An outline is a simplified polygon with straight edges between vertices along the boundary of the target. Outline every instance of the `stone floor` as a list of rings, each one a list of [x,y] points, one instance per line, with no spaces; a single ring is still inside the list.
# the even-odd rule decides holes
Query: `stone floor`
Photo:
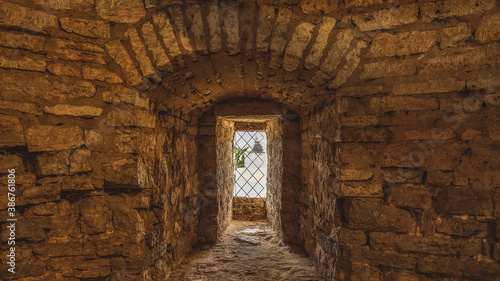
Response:
[[[281,243],[266,221],[233,221],[222,237],[221,241],[209,249],[205,250],[196,250],[179,265],[175,267],[167,280],[189,281],[222,280],[226,281],[235,280],[276,281],[280,280],[295,281],[316,281],[323,280],[315,267],[314,262],[305,256],[303,252]]]

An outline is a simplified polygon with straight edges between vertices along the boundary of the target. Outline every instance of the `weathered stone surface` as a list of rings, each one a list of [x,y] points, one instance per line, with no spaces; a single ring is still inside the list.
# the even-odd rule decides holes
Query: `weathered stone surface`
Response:
[[[345,116],[341,116],[339,121],[342,126],[357,127],[361,127],[374,126],[379,124],[379,122],[376,116],[364,115],[360,115],[362,116],[348,116],[350,117]]]
[[[300,6],[302,10],[305,14],[328,14],[337,9],[337,1],[327,0],[303,0],[305,1],[300,1]]]
[[[360,40],[357,44],[355,48],[347,53],[346,58],[346,64],[340,69],[335,78],[328,86],[329,89],[337,89],[346,83],[360,63],[360,52],[368,45],[364,41]]]
[[[17,33],[12,31],[0,30],[0,46],[17,49],[24,49],[29,50],[36,53],[44,53],[44,47],[46,40],[43,36],[32,35],[23,33]]]
[[[156,124],[156,116],[147,110],[124,108],[117,108],[108,113],[106,124],[109,126],[123,126],[140,127],[155,128]]]
[[[389,136],[389,132],[383,129],[369,128],[354,128],[343,128],[341,132],[341,140],[344,142],[383,142],[387,140]]]
[[[272,55],[276,56],[280,56],[283,52],[285,48],[287,40],[288,24],[292,15],[292,11],[287,7],[281,7],[278,12],[270,43],[269,49]]]
[[[48,65],[47,66],[47,71],[52,74],[62,76],[66,76],[81,77],[81,70],[78,68],[71,65],[69,65],[61,63],[52,63]]]
[[[304,51],[312,37],[314,25],[309,23],[302,23],[297,26],[293,34],[290,42],[288,43],[283,61],[283,68],[288,71],[293,71],[297,69],[303,56]]]
[[[144,18],[146,13],[143,1],[139,0],[133,0],[115,1],[111,2],[106,0],[96,0],[96,9],[99,16],[104,19],[119,23],[128,23],[132,24],[137,23],[140,19]]]
[[[205,39],[206,37],[204,31],[204,26],[201,11],[200,5],[190,5],[186,10],[186,15],[190,23],[189,27],[191,32],[194,36],[194,50],[204,52],[202,53],[207,53],[207,44]]]
[[[363,80],[374,79],[383,77],[400,76],[404,76],[411,75],[416,73],[416,67],[414,61],[410,60],[388,60],[384,61],[364,64],[364,68],[362,73],[360,73],[359,78]]]
[[[215,4],[211,4],[209,13],[206,19],[209,27],[210,36],[209,45],[209,49],[211,53],[217,52],[221,50],[221,36],[220,19],[218,10],[218,6]]]
[[[379,250],[396,249],[401,252],[412,252],[433,254],[440,255],[455,255],[460,254],[466,256],[473,256],[481,254],[481,239],[459,239],[448,237],[426,237],[410,235],[398,235],[393,233],[381,232],[374,232],[370,234],[370,246],[374,249]]]
[[[65,243],[44,243],[37,245],[33,248],[33,252],[38,255],[42,256],[51,257],[74,256],[81,255],[82,251],[82,243],[78,242],[67,242]]]
[[[381,86],[360,86],[356,87],[343,87],[337,91],[337,94],[343,96],[365,96],[379,94],[384,92],[383,87]]]
[[[37,181],[37,185],[29,187],[24,190],[22,194],[22,200],[23,204],[39,204],[45,202],[50,202],[55,201],[60,199],[60,194],[62,188],[61,183],[59,178],[47,177],[41,179]]]
[[[491,94],[489,95],[485,95],[484,98],[485,103],[490,106],[500,106],[500,94]]]
[[[341,182],[339,190],[335,193],[342,197],[383,197],[384,193],[382,189],[382,184],[376,183],[352,182]]]
[[[120,156],[109,157],[106,162],[102,164],[102,168],[105,174],[104,180],[108,183],[107,187],[122,187],[139,188],[138,179],[138,167],[137,160],[135,157],[127,155]]]
[[[497,51],[492,48],[477,48],[467,47],[465,48],[453,49],[449,51],[435,56],[431,56],[427,59],[423,59],[420,66],[419,73],[426,74],[439,71],[446,71],[457,70],[469,66],[474,67],[486,61],[489,57],[494,55]]]
[[[97,45],[90,43],[80,43],[72,41],[66,39],[56,38],[51,38],[47,43],[45,48],[49,58],[64,60],[75,61],[89,62],[91,63],[106,64],[104,56],[104,49]]]
[[[71,154],[69,158],[70,164],[70,174],[73,174],[83,172],[87,172],[92,170],[92,168],[89,162],[91,156],[91,152],[89,150],[85,149],[80,149],[75,151]]]
[[[29,128],[26,133],[26,141],[28,145],[28,149],[33,152],[40,151],[52,151],[78,147],[84,144],[83,136],[83,132],[80,127],[67,125],[60,126],[42,125],[36,125]]]
[[[371,264],[384,266],[388,267],[408,269],[414,269],[417,263],[417,259],[406,254],[398,253],[394,251],[373,251],[367,248],[353,249],[350,253],[350,259],[357,262],[362,261]]]
[[[59,115],[71,116],[82,117],[97,117],[101,115],[104,109],[100,108],[91,106],[82,106],[62,104],[58,104],[53,106],[45,106],[43,111],[50,114]]]
[[[12,58],[12,59],[4,56],[0,56],[0,68],[6,68],[23,70],[38,71],[42,72],[46,70],[46,62],[42,60],[34,59],[28,58],[30,57],[16,58]]]
[[[273,26],[273,22],[275,17],[275,7],[267,5],[262,5],[259,10],[259,14],[257,31],[256,40],[256,45],[257,51],[262,52],[266,52],[268,51],[271,34]]]
[[[0,132],[2,136],[0,140],[0,147],[7,147],[24,146],[26,145],[25,140],[24,134],[23,127],[19,119],[13,116],[4,115],[0,115]]]
[[[414,95],[419,94],[440,93],[455,92],[462,91],[465,87],[465,81],[458,81],[452,78],[448,78],[441,80],[432,80],[425,82],[418,83],[398,84],[394,85],[392,92],[395,95]]]
[[[500,272],[500,264],[490,261],[477,261],[470,259],[451,257],[427,257],[419,259],[419,260],[417,269],[421,272],[428,273],[440,274],[448,276],[454,276],[458,277],[467,276],[497,276]]]
[[[139,107],[149,109],[150,103],[149,99],[138,91],[134,89],[127,88],[122,86],[114,87],[109,91],[102,92],[102,100],[107,103],[123,103],[133,105]]]
[[[69,174],[69,155],[70,155],[69,151],[62,151],[55,154],[42,154],[37,156],[38,168],[39,174],[43,176],[52,175],[65,175]]]
[[[142,27],[142,32],[144,35],[145,42],[147,47],[153,55],[154,59],[154,65],[159,69],[163,71],[167,71],[172,69],[171,63],[165,51],[161,45],[155,32],[152,24],[148,22],[145,22]]]
[[[62,191],[84,191],[93,190],[95,189],[91,182],[89,177],[87,175],[83,174],[84,175],[76,175],[69,177],[64,177],[62,180]]]
[[[337,20],[331,17],[324,17],[319,27],[318,34],[313,45],[309,54],[306,59],[304,64],[306,69],[311,69],[315,67],[319,66],[321,58],[326,47],[328,42],[328,39],[332,30],[335,27]]]
[[[364,170],[348,169],[342,169],[340,172],[340,179],[343,181],[361,181],[368,180],[373,176],[372,172]]]
[[[444,130],[439,128],[435,128],[430,130],[425,131],[409,130],[404,132],[404,140],[446,140],[456,138],[457,136],[456,132],[449,128],[444,129]]]
[[[500,16],[497,12],[496,14],[492,14],[482,18],[480,24],[475,33],[475,38],[480,42],[491,42],[495,41],[500,40]]]
[[[122,83],[123,81],[116,73],[112,72],[106,68],[100,67],[95,67],[85,66],[82,70],[82,74],[85,79],[102,81],[108,83]]]
[[[141,84],[143,81],[142,77],[139,73],[130,57],[122,44],[119,40],[115,40],[110,42],[106,44],[106,48],[111,56],[115,61],[122,69],[125,75],[125,77],[128,83],[134,86]]]
[[[93,8],[94,6],[94,0],[75,0],[71,1],[49,0],[34,0],[33,2],[36,4],[44,6],[51,9],[58,10],[72,10],[83,11],[81,10],[87,11]]]
[[[387,199],[389,203],[392,203],[398,206],[403,207],[415,208],[422,209],[426,210],[432,208],[432,193],[425,186],[408,184],[402,185],[392,185],[386,192],[388,195]]]
[[[96,20],[79,19],[67,17],[58,19],[62,29],[68,32],[73,33],[87,37],[96,38],[110,38],[110,25],[102,21]]]
[[[381,33],[377,35],[372,43],[366,56],[370,58],[401,56],[426,52],[436,43],[436,31],[413,31],[411,32],[404,32],[393,35],[389,33]]]
[[[458,26],[443,29],[440,33],[439,40],[439,44],[441,49],[443,49],[449,47],[453,47],[457,45],[458,43],[467,39],[471,36],[471,30],[468,28],[466,23],[462,22],[457,25]]]
[[[172,17],[173,22],[171,23],[175,28],[177,32],[179,40],[181,44],[180,44],[187,53],[191,53],[193,52],[193,48],[190,42],[189,35],[187,29],[185,25],[182,11],[180,7],[181,6],[170,6],[169,9],[170,14]]]
[[[430,21],[438,19],[443,19],[448,17],[461,16],[479,13],[490,9],[494,7],[495,0],[476,0],[472,1],[466,0],[449,0],[451,1],[439,2],[429,2],[424,4],[420,6],[420,12],[422,16],[422,21]]]
[[[372,6],[373,5],[388,4],[394,1],[392,0],[347,0],[346,3],[346,7],[349,8],[355,8]]]
[[[472,140],[477,136],[481,134],[481,132],[477,130],[471,129],[467,129],[461,134],[460,139],[464,141],[468,141]]]
[[[24,168],[22,162],[22,158],[16,155],[0,155],[0,173],[8,173],[8,169],[15,169],[17,173],[18,172],[20,172],[25,169]]]
[[[385,149],[383,153],[381,163],[382,167],[407,167],[411,168],[420,167],[424,167],[426,160],[427,152],[424,147],[419,146],[412,142],[405,142],[399,143],[389,144]]]
[[[436,231],[442,233],[449,235],[465,237],[469,237],[473,236],[480,237],[486,237],[488,234],[488,223],[478,221],[472,218],[464,218],[442,217],[438,217],[436,224]]]
[[[239,46],[240,39],[239,34],[239,30],[238,7],[231,5],[227,5],[226,10],[223,17],[223,24],[222,29],[226,36],[226,46],[229,50],[229,54],[234,54],[238,53],[240,49]]]
[[[383,204],[379,199],[349,199],[344,206],[345,214],[350,228],[370,230],[379,230],[403,232],[407,233],[409,232],[413,232],[416,226],[415,220],[412,217],[407,211],[388,205]]]
[[[153,20],[156,25],[165,45],[167,49],[168,54],[172,57],[176,57],[182,55],[174,33],[173,28],[168,19],[165,13],[158,13],[153,15]],[[138,38],[134,40],[130,37],[130,40],[135,42]],[[135,50],[138,47],[134,47]],[[126,36],[132,35],[130,34]],[[134,51],[138,52],[137,50]]]
[[[135,28],[130,28],[124,33],[129,39],[133,49],[135,53],[135,56],[139,64],[140,69],[143,75],[144,76],[149,78],[156,82],[162,81],[157,73],[151,62],[151,61],[147,55],[146,51],[145,46],[141,40],[137,31]]]
[[[256,246],[260,244],[260,239],[261,238],[248,235],[243,234],[240,234],[236,235],[235,239],[243,243],[247,243],[253,246]]]
[[[0,3],[0,14],[3,15],[0,19],[0,25],[28,30],[31,30],[37,32],[46,33],[53,28],[57,27],[57,17],[53,15],[40,11],[31,9],[18,5],[2,1]]]
[[[436,208],[438,212],[448,214],[475,215],[491,216],[493,211],[493,205],[490,192],[486,190],[477,190],[467,187],[448,187],[442,189],[438,194],[436,204]]]
[[[419,8],[416,4],[411,4],[409,5],[404,5],[397,7],[390,8],[389,10],[384,10],[376,11],[369,13],[360,14],[352,16],[352,20],[357,27],[362,31],[367,31],[381,29],[387,29],[402,25],[409,24],[417,21]]]
[[[320,67],[321,70],[326,73],[331,74],[335,71],[349,47],[356,34],[355,30],[351,29],[344,30],[340,30],[336,37],[336,42],[328,52],[327,56],[323,62]]]
[[[415,110],[436,109],[438,106],[437,100],[433,98],[428,99],[409,97],[392,97],[389,96],[380,98],[377,97],[370,100],[370,108],[376,112],[384,112],[400,110]]]

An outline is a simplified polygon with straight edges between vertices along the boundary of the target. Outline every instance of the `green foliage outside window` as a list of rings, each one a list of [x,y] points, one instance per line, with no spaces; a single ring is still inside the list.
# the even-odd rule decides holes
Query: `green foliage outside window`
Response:
[[[235,168],[244,168],[245,166],[245,155],[244,153],[250,148],[248,147],[244,148],[240,148],[236,147],[235,150],[235,158],[234,160],[235,164]]]

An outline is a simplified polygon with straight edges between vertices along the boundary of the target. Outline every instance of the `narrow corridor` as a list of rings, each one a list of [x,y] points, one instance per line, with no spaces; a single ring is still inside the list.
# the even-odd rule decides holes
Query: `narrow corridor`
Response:
[[[293,281],[316,281],[323,280],[315,267],[314,262],[305,256],[303,252],[280,242],[266,221],[239,221],[233,220],[219,242],[208,250],[196,250],[179,266],[175,267],[167,280],[188,281],[222,280],[226,281],[235,280],[276,281],[280,280]]]

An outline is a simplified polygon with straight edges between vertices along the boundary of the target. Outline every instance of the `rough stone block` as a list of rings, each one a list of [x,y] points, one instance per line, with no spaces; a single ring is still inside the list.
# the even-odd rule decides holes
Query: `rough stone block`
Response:
[[[157,27],[165,45],[167,49],[168,54],[172,57],[176,57],[182,55],[176,38],[174,32],[173,27],[164,13],[158,13],[153,15],[153,20]],[[134,49],[135,49],[136,53],[138,52],[134,46],[135,42],[142,44],[143,43],[136,40],[140,40],[138,36],[134,39],[130,38],[132,44]],[[209,23],[211,22],[207,19]],[[220,24],[218,27],[220,28]],[[219,42],[220,44],[220,37]]]
[[[402,110],[410,111],[415,110],[430,110],[438,108],[438,104],[436,98],[429,98],[403,97],[395,97],[387,96],[385,97],[376,97],[371,99],[369,103],[371,109],[377,112],[384,112]]]
[[[71,65],[60,63],[52,63],[48,65],[47,66],[47,71],[52,74],[60,76],[65,76],[80,77],[82,76],[80,68]]]
[[[150,60],[148,56],[146,51],[145,46],[141,40],[137,31],[135,28],[131,27],[124,33],[129,39],[136,56],[140,68],[143,75],[144,76],[149,78],[156,82],[162,81],[157,73]],[[166,40],[164,37],[164,41]]]
[[[441,189],[436,198],[436,208],[438,212],[446,214],[469,215],[476,215],[491,216],[493,212],[493,203],[491,199],[491,193],[486,190],[475,190],[469,187],[449,187]]]
[[[394,231],[407,233],[415,231],[416,225],[415,220],[407,211],[388,205],[383,204],[379,199],[350,199],[346,201],[344,206],[346,218],[348,222],[348,226],[352,228],[370,230],[377,230]]]
[[[93,67],[85,66],[82,70],[82,74],[85,79],[92,80],[97,80],[102,81],[108,83],[122,83],[123,81],[120,77],[120,76],[106,68],[100,67]]]
[[[170,6],[169,9],[170,14],[172,18],[173,22],[171,22],[177,32],[178,37],[181,44],[179,45],[184,48],[185,52],[189,53],[193,53],[193,48],[190,41],[189,36],[186,25],[185,26],[183,14],[181,9],[180,6]]]
[[[297,69],[303,56],[305,49],[312,37],[313,33],[314,25],[309,23],[302,23],[297,26],[293,34],[290,42],[288,43],[283,61],[283,68],[288,71],[293,71]]]
[[[69,177],[64,177],[62,180],[62,191],[84,191],[93,190],[95,189],[93,184],[91,183],[90,179],[87,175],[83,174],[84,175],[76,175]]]
[[[38,168],[40,175],[44,176],[51,175],[65,175],[69,174],[69,151],[62,151],[55,154],[42,154],[37,156]]]
[[[389,136],[388,131],[384,129],[370,128],[343,128],[341,131],[341,140],[344,142],[383,142],[387,140]]]
[[[276,8],[274,6],[266,5],[262,5],[259,10],[259,14],[257,31],[256,40],[256,45],[257,51],[262,52],[267,52],[268,50],[271,34],[273,26],[273,22],[275,17],[275,12]]]
[[[500,106],[500,94],[491,94],[489,95],[485,95],[484,97],[484,101],[487,105],[492,106]]]
[[[137,159],[132,156],[124,155],[121,157],[114,157],[107,159],[105,163],[102,164],[102,168],[105,174],[104,180],[108,183],[105,187],[112,188],[139,188],[138,179],[138,168]]]
[[[24,146],[26,145],[23,127],[19,119],[13,116],[4,115],[0,115],[0,134],[2,137],[0,140],[0,147],[7,147]]]
[[[148,109],[150,102],[148,98],[143,95],[138,91],[134,89],[131,89],[126,87],[118,86],[119,87],[114,87],[109,91],[102,92],[102,100],[107,103],[121,103],[128,104]]]
[[[206,38],[204,30],[204,25],[202,17],[200,5],[189,5],[186,11],[186,17],[190,22],[189,26],[190,30],[193,35],[194,39],[194,47],[195,51],[199,51],[204,53],[208,53]]]
[[[239,50],[239,40],[240,42],[239,33],[238,7],[231,5],[227,5],[225,13],[223,15],[223,22],[222,29],[226,35],[226,44],[230,54],[236,54]]]
[[[484,222],[481,222],[473,218],[438,217],[436,221],[436,232],[443,233],[449,235],[465,237],[469,237],[473,236],[478,237],[488,237],[488,224]]]
[[[340,180],[345,181],[362,181],[371,179],[373,175],[372,172],[364,170],[348,169],[341,169],[340,174],[341,174],[340,179]]]
[[[497,12],[496,14],[492,14],[482,18],[480,24],[475,33],[475,38],[480,42],[492,42],[500,40],[500,16]]]
[[[41,36],[33,35],[22,33],[18,33],[11,30],[0,30],[0,46],[16,49],[24,49],[29,50],[36,53],[44,53],[44,46],[46,41],[45,37]]]
[[[355,8],[366,7],[374,5],[389,4],[393,2],[393,0],[348,0],[346,1],[345,2],[346,8]]]
[[[337,1],[327,0],[303,0],[305,1],[300,1],[300,5],[302,10],[305,14],[328,14],[336,10],[337,8]]]
[[[9,168],[10,169],[14,169],[17,171],[15,172],[20,172],[24,171],[24,167],[22,162],[22,158],[16,155],[0,155],[0,173],[5,174],[3,173],[8,173]]]
[[[411,4],[409,5],[403,5],[398,7],[394,7],[387,10],[383,10],[360,14],[352,16],[352,20],[357,27],[362,31],[367,31],[381,29],[389,29],[398,26],[412,23],[417,21],[419,8],[416,4]]]
[[[91,106],[81,106],[62,104],[51,106],[45,106],[43,111],[50,114],[66,116],[85,117],[97,117],[101,115],[104,109]]]
[[[62,188],[60,178],[55,178],[49,177],[47,178],[43,178],[37,181],[37,185],[28,187],[24,189],[21,198],[20,196],[21,201],[19,205],[34,204],[39,204],[45,202],[50,202],[60,200],[60,195]]]
[[[94,0],[75,0],[71,1],[49,0],[33,0],[34,3],[51,9],[64,11],[66,10],[87,11],[91,10],[94,6]]]
[[[422,94],[439,93],[458,92],[462,91],[465,87],[466,83],[465,81],[458,81],[452,78],[448,78],[441,80],[431,80],[426,82],[416,83],[409,83],[397,84],[393,86],[392,94],[397,95],[413,95]]]
[[[480,13],[493,8],[495,4],[495,0],[449,0],[451,1],[437,2],[431,2],[425,3],[420,6],[420,12],[422,16],[422,21],[430,21],[438,19],[443,19],[448,17],[452,17],[461,16]]]
[[[369,250],[367,246],[366,248],[356,249],[351,250],[349,258],[351,261],[360,262],[360,261],[368,263],[368,264],[377,265],[388,267],[407,269],[414,269],[417,263],[417,259],[406,254],[398,253],[394,251],[375,251]]]
[[[416,73],[416,68],[415,64],[413,60],[393,60],[381,61],[372,63],[368,63],[364,65],[363,72],[360,73],[359,78],[363,80],[376,79],[376,78],[396,76],[404,76],[411,75]]]
[[[62,150],[70,148],[76,148],[84,144],[83,136],[83,132],[80,127],[67,125],[63,126],[36,125],[29,128],[26,133],[26,141],[28,145],[28,149],[33,152],[40,151],[49,151]]]
[[[18,5],[2,1],[0,3],[0,13],[2,16],[0,19],[0,25],[5,26],[30,30],[37,32],[46,33],[51,29],[57,27],[57,17],[53,15],[40,11],[31,9]]]
[[[439,42],[439,47],[442,49],[455,46],[459,43],[471,37],[471,29],[468,28],[466,22],[460,22],[456,27],[445,28],[440,31]]]
[[[210,36],[209,47],[209,51],[212,53],[219,52],[221,49],[221,36],[220,19],[219,14],[218,7],[216,4],[212,4],[211,6],[210,4],[210,10],[208,15],[206,19],[209,27]]]
[[[118,126],[131,127],[139,127],[156,128],[156,116],[150,112],[146,110],[137,109],[122,107],[124,108],[116,108],[109,112],[107,116],[106,125],[116,127]]]
[[[415,208],[422,209],[426,210],[432,208],[432,194],[430,190],[425,187],[420,185],[415,185],[405,184],[403,185],[393,185],[385,192],[388,194],[387,201],[401,207]]]
[[[142,32],[144,36],[145,42],[148,49],[153,54],[155,67],[163,71],[167,71],[172,70],[171,62],[162,46],[161,45],[156,33],[152,24],[148,22],[145,22],[142,27]]]
[[[144,18],[146,13],[144,6],[144,2],[140,0],[130,0],[116,1],[111,3],[106,0],[96,0],[96,7],[97,13],[101,18],[115,22],[120,23],[126,23],[133,24],[137,23],[140,19]]]
[[[309,54],[306,59],[304,64],[306,69],[311,69],[315,67],[319,66],[321,58],[326,47],[328,42],[328,39],[332,30],[335,27],[337,20],[331,17],[324,17],[319,27],[318,34],[313,45]]]
[[[64,17],[59,19],[60,24],[62,29],[70,33],[73,33],[87,37],[96,38],[110,38],[110,25],[102,21],[96,20],[79,19],[75,18],[68,17]]]
[[[37,255],[49,257],[76,256],[81,255],[82,251],[82,242],[67,242],[65,243],[41,243],[34,246],[33,251]]]
[[[435,128],[425,131],[409,130],[404,132],[404,140],[447,140],[456,138],[457,136],[456,132],[453,129],[449,128],[444,129],[444,130],[440,128]]]
[[[389,33],[382,33],[378,34],[370,45],[370,47],[366,56],[369,58],[388,57],[397,56],[402,56],[426,52],[436,43],[437,35],[435,31],[413,31],[411,32],[404,32],[393,35]]]
[[[341,197],[383,197],[384,193],[382,188],[382,184],[378,183],[351,182],[342,182],[338,191],[335,191],[336,194]]]
[[[91,152],[89,150],[85,149],[80,149],[75,151],[71,154],[69,159],[70,163],[70,174],[73,174],[83,172],[87,172],[92,170],[92,168],[89,162],[91,156]]]
[[[426,163],[427,157],[427,150],[424,150],[413,142],[405,142],[399,143],[389,144],[384,151],[382,156],[381,165],[383,167],[407,167],[411,168],[424,167]]]
[[[479,65],[486,62],[491,55],[496,51],[489,47],[482,48],[478,47],[466,47],[464,48],[453,49],[449,51],[444,51],[438,55],[427,56],[429,57],[420,61],[419,73],[424,74],[429,74],[434,72],[456,70],[467,67],[471,68],[475,68]]]
[[[28,103],[13,101],[0,101],[0,109],[5,110],[10,110],[36,115],[40,115],[42,114],[40,109],[38,105],[34,103]]]
[[[340,123],[342,126],[353,127],[361,127],[374,126],[379,124],[379,122],[376,116],[364,115],[360,116],[341,116],[340,119]]]
[[[115,40],[107,43],[106,47],[110,55],[121,68],[123,70],[126,79],[128,83],[134,86],[141,84],[143,82],[143,78],[139,73],[130,57],[122,44],[119,40]]]
[[[34,59],[32,59],[28,57],[18,58],[14,58],[14,56],[10,57],[0,56],[0,68],[18,69],[21,70],[37,71],[44,72],[46,69],[46,62],[42,60]]]
[[[75,42],[70,40],[58,38],[52,38],[46,43],[45,49],[48,54],[48,58],[56,59],[72,61],[77,61],[94,63],[101,64],[106,64],[104,53],[104,49],[97,45],[90,43],[83,43]]]

